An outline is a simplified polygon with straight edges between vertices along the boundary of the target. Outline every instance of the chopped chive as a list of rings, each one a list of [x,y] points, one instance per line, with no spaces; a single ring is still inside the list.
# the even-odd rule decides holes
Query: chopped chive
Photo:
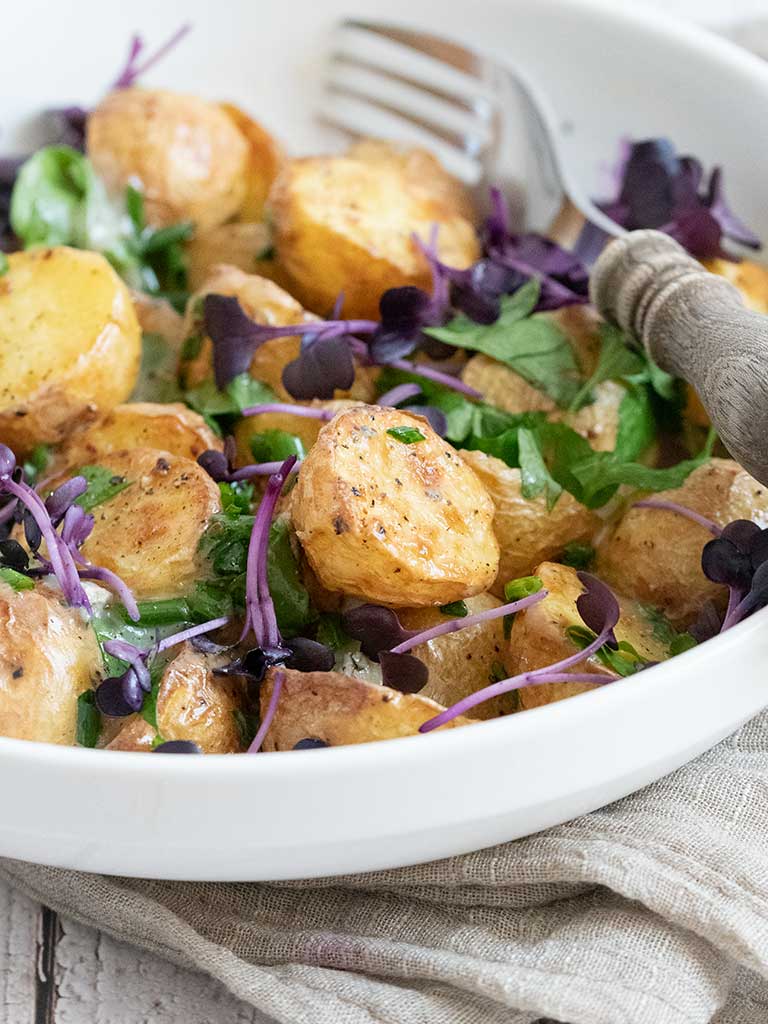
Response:
[[[386,433],[402,443],[407,444],[413,444],[426,439],[424,434],[418,428],[405,426],[399,426],[387,429]]]
[[[505,597],[508,602],[519,600],[538,592],[543,587],[543,583],[540,577],[536,576],[523,577],[507,582],[504,587],[504,593]]]
[[[14,591],[22,591],[34,588],[34,581],[29,577],[8,566],[2,566],[0,569],[0,581],[10,585]]]
[[[468,609],[466,603],[462,600],[442,605],[439,609],[441,613],[452,618],[462,618],[468,616]]]

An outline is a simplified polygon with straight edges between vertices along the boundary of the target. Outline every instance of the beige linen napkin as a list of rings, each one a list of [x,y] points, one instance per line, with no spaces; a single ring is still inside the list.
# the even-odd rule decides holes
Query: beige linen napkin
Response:
[[[220,979],[232,993],[284,1024],[526,1024],[543,1017],[578,1024],[764,1024],[768,1021],[768,711],[701,758],[635,795],[540,835],[468,855],[412,868],[303,882],[228,884],[150,882],[77,873],[0,860],[0,877],[62,913]],[[508,778],[505,785],[525,786],[525,777]]]

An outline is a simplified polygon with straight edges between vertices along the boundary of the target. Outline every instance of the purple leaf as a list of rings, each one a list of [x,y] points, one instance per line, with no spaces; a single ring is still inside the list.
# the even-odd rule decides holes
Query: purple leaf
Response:
[[[333,670],[335,663],[335,657],[333,651],[325,645],[316,641],[303,637],[294,637],[287,645],[289,656],[285,662],[286,667],[305,672],[320,671],[327,672]]]
[[[343,613],[342,622],[345,632],[354,639],[360,641],[362,652],[374,661],[378,661],[380,652],[387,651],[421,632],[404,629],[394,610],[369,603],[349,609]]]
[[[379,656],[382,672],[382,680],[385,685],[400,692],[412,694],[421,691],[428,681],[429,673],[428,668],[420,659],[413,655],[393,653],[389,651],[381,651]]]
[[[284,368],[282,375],[282,383],[292,397],[301,400],[310,400],[314,398],[329,400],[334,398],[335,390],[348,390],[354,382],[355,370],[351,347],[346,337],[342,336],[318,337],[309,344],[302,347],[301,354]]]
[[[187,740],[174,740],[170,741],[166,741],[154,747],[152,753],[171,754],[203,754],[202,750],[195,742]]]
[[[222,391],[233,378],[249,370],[254,353],[258,347],[273,336],[269,329],[257,324],[245,314],[237,297],[209,294],[203,300],[203,311],[206,331],[212,340],[214,376],[217,388]]]
[[[613,590],[595,576],[585,571],[579,571],[577,575],[585,590],[577,599],[576,604],[578,612],[587,627],[597,634],[606,633],[607,637],[605,642],[611,647],[616,648],[617,644],[613,629],[619,620],[620,612],[619,605]]]

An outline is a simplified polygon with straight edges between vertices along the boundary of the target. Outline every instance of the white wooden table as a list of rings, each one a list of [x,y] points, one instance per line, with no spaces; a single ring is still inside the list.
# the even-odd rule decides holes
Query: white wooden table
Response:
[[[182,970],[155,956],[141,952],[97,932],[63,919],[0,884],[0,1024],[268,1024],[267,1020],[251,1007],[243,1004],[205,976]]]

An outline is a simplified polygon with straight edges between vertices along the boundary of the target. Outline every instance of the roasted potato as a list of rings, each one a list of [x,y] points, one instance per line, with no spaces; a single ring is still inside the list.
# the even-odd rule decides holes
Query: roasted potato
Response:
[[[0,279],[0,438],[19,454],[41,443],[59,444],[75,426],[81,426],[130,396],[139,370],[142,339],[129,291],[101,254],[59,247],[13,253],[8,256],[8,270]]]
[[[248,142],[231,117],[217,105],[197,97],[158,89],[125,88],[110,92],[88,116],[86,148],[92,163],[111,191],[119,193],[131,182],[138,180],[143,188],[147,221],[152,226],[161,227],[190,219],[201,232],[224,222],[241,210],[246,194],[250,153]]]
[[[584,589],[573,568],[545,561],[535,569],[549,593],[546,598],[515,616],[510,637],[508,660],[511,675],[539,669],[574,654],[578,649],[565,632],[570,627],[583,625],[575,602]],[[668,645],[661,636],[657,622],[635,601],[619,596],[621,615],[614,632],[617,640],[629,642],[641,656],[651,661],[661,661],[669,656]],[[592,689],[596,684],[577,682],[573,683],[547,683],[528,686],[516,691],[522,709],[539,706]],[[609,676],[613,674],[594,656],[569,670]]]
[[[430,698],[440,704],[449,706],[489,684],[501,671],[501,679],[506,673],[506,644],[503,618],[499,617],[426,642],[415,647],[410,652],[426,664],[429,670],[429,679],[419,696]],[[397,615],[406,629],[426,630],[454,616],[437,608],[398,609]],[[509,700],[503,696],[479,705],[472,713],[473,717],[484,719],[498,716],[511,709]],[[469,615],[501,606],[501,601],[486,593],[469,598],[465,601]]]
[[[741,294],[747,307],[758,312],[768,315],[768,268],[749,260],[743,260],[739,262],[722,259],[713,259],[704,262],[705,267],[713,273],[723,277],[736,287]]]
[[[439,199],[426,197],[421,189],[414,189],[401,167],[345,157],[318,157],[291,161],[276,179],[269,201],[274,216],[276,256],[292,283],[292,290],[307,308],[326,316],[341,291],[345,295],[344,314],[350,317],[378,317],[380,295],[389,288],[409,284],[428,288],[431,280],[427,263],[412,241],[413,232],[427,240],[434,224],[439,225],[438,250],[441,259],[453,266],[466,267],[480,255],[473,225]]]
[[[271,232],[266,223],[230,222],[195,235],[187,245],[188,275],[190,289],[196,290],[204,286],[216,267],[222,264],[235,267],[247,273],[261,273],[261,266],[268,264],[271,245]]]
[[[232,120],[246,141],[248,148],[245,195],[238,211],[238,218],[242,221],[256,221],[263,217],[267,198],[272,185],[285,159],[282,149],[274,138],[264,127],[235,105],[230,103],[221,103],[221,108]]]
[[[211,430],[201,416],[180,403],[136,403],[119,405],[88,429],[72,435],[57,457],[57,464],[73,469],[99,461],[100,457],[118,451],[140,448],[153,448],[195,460],[203,452],[209,449],[222,450],[222,440]]]
[[[235,267],[219,265],[213,271],[202,287],[191,299],[187,309],[185,330],[187,337],[199,334],[198,309],[200,300],[207,294],[217,294],[237,297],[244,311],[257,322],[269,325],[286,325],[306,323],[315,320],[293,297],[272,281],[254,274],[247,274]],[[283,401],[294,401],[282,385],[282,373],[285,366],[300,354],[300,339],[295,336],[269,340],[256,350],[250,368],[251,376],[268,384]],[[182,374],[187,386],[192,386],[212,377],[211,344],[210,339],[204,338],[196,355],[182,364]],[[362,401],[372,401],[375,392],[374,383],[378,371],[374,368],[358,368],[355,381],[349,392],[337,391],[336,398],[351,398]]]
[[[188,593],[196,580],[205,576],[208,568],[198,550],[199,542],[213,515],[221,510],[219,487],[196,462],[169,452],[150,448],[135,448],[128,451],[117,451],[101,456],[95,464],[106,468],[129,483],[128,487],[94,509],[95,523],[93,531],[81,549],[85,558],[118,574],[131,588],[138,600],[172,597]]]
[[[78,695],[91,687],[101,668],[101,656],[94,632],[78,610],[64,607],[56,591],[40,583],[33,589],[16,592],[7,584],[0,581],[0,735],[16,738],[68,745],[75,743]]]
[[[178,352],[184,337],[184,319],[167,300],[154,297],[142,292],[133,291],[131,295],[142,333],[160,335],[174,351]]]
[[[636,599],[655,605],[678,627],[685,628],[694,621],[706,601],[711,600],[722,609],[727,599],[727,589],[706,579],[701,568],[701,551],[712,535],[705,528],[676,512],[647,508],[630,508],[617,525],[598,546],[597,573],[614,587]],[[681,488],[659,493],[653,497],[679,503],[722,525],[739,518],[756,521],[761,527],[768,526],[768,490],[732,460],[712,459],[692,473]]]
[[[420,694],[405,694],[390,688],[333,672],[303,672],[283,670],[285,677],[275,715],[263,744],[264,751],[290,750],[303,738],[319,739],[330,747],[416,735],[421,724],[444,710],[442,706]],[[270,671],[261,689],[261,715],[265,714],[271,697],[275,669]],[[459,715],[440,729],[472,724],[476,720]]]
[[[467,189],[462,183],[447,172],[432,152],[419,147],[401,146],[391,142],[377,139],[363,139],[351,145],[345,154],[348,158],[380,166],[386,166],[401,171],[408,186],[415,193],[421,192],[427,200],[439,202],[446,209],[473,222],[476,218],[477,212]]]
[[[104,737],[106,749],[133,750],[149,750],[158,737],[163,741],[184,740],[195,742],[204,753],[235,753],[244,749],[235,713],[243,710],[245,693],[243,680],[214,674],[213,669],[224,664],[228,658],[196,651],[190,644],[185,644],[165,667],[158,690],[157,705],[157,730],[139,715],[121,721],[115,734],[108,728]]]
[[[493,526],[500,548],[500,560],[497,578],[491,589],[497,596],[502,597],[504,584],[510,580],[530,574],[539,562],[559,555],[568,543],[576,541],[591,541],[601,524],[599,517],[566,492],[562,493],[553,509],[548,511],[544,495],[534,499],[525,499],[521,492],[521,471],[510,467],[499,459],[479,451],[462,451],[462,458],[472,468],[491,497],[495,508]]]
[[[485,489],[460,455],[438,436],[423,418],[387,407],[359,406],[341,413],[323,427],[301,467],[292,505],[294,528],[309,562],[323,587],[385,605],[414,607],[449,603],[487,590],[497,574],[499,549],[492,527],[493,505]],[[388,432],[400,428],[418,429],[422,439],[407,444]]]

